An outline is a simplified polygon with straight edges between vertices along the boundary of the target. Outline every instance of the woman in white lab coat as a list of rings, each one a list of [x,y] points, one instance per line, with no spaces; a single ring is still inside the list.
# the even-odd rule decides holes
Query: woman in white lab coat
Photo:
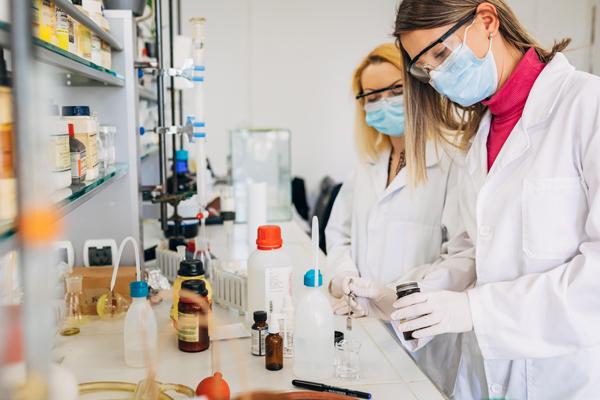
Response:
[[[453,241],[474,246],[477,286],[466,291],[448,285],[447,290],[410,295],[398,301],[392,317],[401,331],[415,330],[421,346],[428,337],[449,332],[464,332],[459,374],[454,394],[457,399],[505,398],[514,399],[595,399],[600,394],[600,171],[600,78],[575,70],[561,52],[569,41],[558,42],[551,51],[543,49],[533,40],[503,0],[403,0],[397,13],[396,34],[407,66],[405,91],[410,100],[407,109],[407,157],[413,180],[419,181],[430,172],[426,170],[426,153],[418,148],[424,131],[440,136],[457,114],[464,117],[463,140],[470,148],[465,160],[466,170],[459,193],[460,214],[467,229]],[[444,263],[453,263],[452,255]]]
[[[354,73],[353,88],[357,98],[356,129],[356,142],[361,159],[350,177],[345,181],[335,202],[326,231],[329,270],[334,276],[329,285],[332,294],[341,299],[333,306],[336,314],[344,315],[350,312],[356,317],[369,316],[389,319],[395,297],[395,282],[424,278],[427,274],[429,284],[434,287],[455,284],[469,279],[463,271],[473,280],[472,259],[467,259],[467,266],[459,265],[450,270],[437,269],[436,276],[429,274],[430,264],[439,259],[448,237],[457,231],[457,206],[455,194],[457,170],[455,162],[441,145],[436,147],[433,141],[426,145],[426,167],[429,179],[427,183],[416,188],[409,188],[405,160],[403,75],[401,56],[397,47],[392,43],[379,46],[367,56]],[[417,361],[440,387],[446,384],[441,379],[440,363],[432,366],[426,362],[431,359],[425,351],[417,355]],[[458,357],[454,344],[457,338],[449,336],[439,341],[438,354],[447,359],[445,365],[452,364],[452,357]],[[350,292],[357,297],[348,304]]]

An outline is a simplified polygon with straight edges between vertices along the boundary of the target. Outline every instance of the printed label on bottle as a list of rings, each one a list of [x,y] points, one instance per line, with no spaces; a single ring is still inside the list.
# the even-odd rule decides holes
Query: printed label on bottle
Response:
[[[292,358],[294,353],[293,334],[293,321],[287,317],[282,317],[279,321],[279,325],[282,329],[280,334],[283,339],[283,356],[286,358]]]
[[[251,352],[253,355],[260,356],[265,356],[265,341],[267,334],[267,328],[261,328],[259,329],[252,329],[252,335],[251,340],[252,338]]]
[[[81,179],[85,174],[87,170],[86,159],[86,152],[70,152],[71,170],[71,175],[73,179]]]
[[[75,134],[75,137],[85,145],[86,149],[86,155],[87,169],[90,170],[94,168],[98,165],[97,142],[96,143],[97,133],[81,133],[79,134]]]
[[[193,314],[183,313],[179,312],[177,325],[178,329],[178,336],[181,341],[194,343],[199,342],[199,314]]]
[[[52,135],[50,138],[50,149],[52,149],[50,158],[52,167],[54,172],[61,172],[68,171],[71,166],[70,154],[69,141],[69,135]]]
[[[282,313],[284,300],[286,296],[291,295],[290,286],[291,288],[291,279],[292,267],[287,267],[281,268],[265,268],[265,303],[268,309],[269,313],[275,313],[279,314]]]

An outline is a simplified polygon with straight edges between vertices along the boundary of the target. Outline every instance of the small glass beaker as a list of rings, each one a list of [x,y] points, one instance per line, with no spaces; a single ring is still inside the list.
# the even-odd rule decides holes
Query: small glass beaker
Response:
[[[82,276],[72,276],[65,279],[66,284],[65,307],[64,321],[61,329],[60,334],[64,336],[70,336],[79,333],[79,327],[83,321],[82,304],[81,300],[82,294]]]
[[[99,129],[99,136],[104,146],[106,153],[106,157],[107,165],[110,166],[114,165],[116,161],[116,127],[112,126],[101,126]]]
[[[336,377],[346,379],[358,379],[360,374],[360,352],[361,344],[359,341],[352,339],[345,339],[335,344],[336,350],[335,365],[336,373]]]

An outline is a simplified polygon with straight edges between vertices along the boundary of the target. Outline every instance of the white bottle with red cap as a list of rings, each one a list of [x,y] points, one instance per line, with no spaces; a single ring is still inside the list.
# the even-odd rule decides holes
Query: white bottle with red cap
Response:
[[[258,227],[257,248],[249,257],[247,270],[248,282],[247,322],[251,323],[252,316],[255,311],[265,311],[269,313],[282,314],[286,297],[291,295],[292,264],[289,256],[283,248],[283,244],[280,227],[275,225],[267,225]]]

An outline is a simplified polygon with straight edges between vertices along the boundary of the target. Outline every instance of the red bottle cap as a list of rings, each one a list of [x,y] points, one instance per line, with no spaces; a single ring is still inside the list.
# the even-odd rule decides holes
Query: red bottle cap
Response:
[[[258,250],[272,250],[281,248],[282,246],[281,228],[276,225],[266,225],[258,227],[258,233],[256,242]]]

